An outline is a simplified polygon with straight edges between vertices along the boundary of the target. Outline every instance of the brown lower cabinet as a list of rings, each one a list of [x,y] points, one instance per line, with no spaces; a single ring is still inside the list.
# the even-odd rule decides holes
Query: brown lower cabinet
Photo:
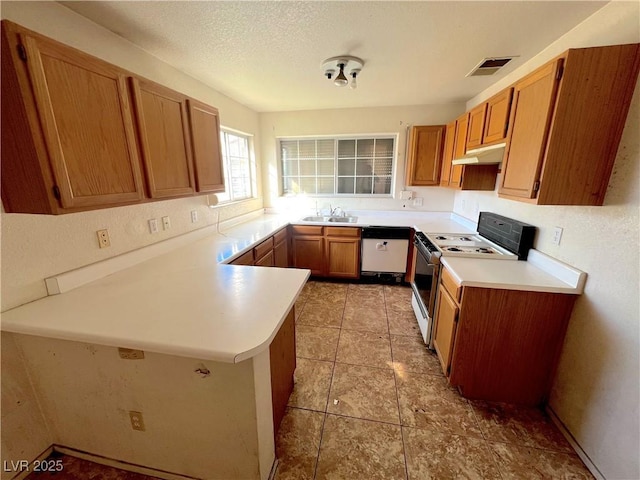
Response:
[[[249,251],[236,258],[229,264],[236,265],[275,267],[288,268],[290,263],[289,260],[288,235],[286,227],[277,232],[272,236],[264,240]]]
[[[434,345],[443,370],[450,384],[458,388],[465,398],[529,405],[541,405],[547,400],[569,319],[577,296],[568,294],[470,287],[460,287],[447,270],[443,269],[438,293],[434,331]]]
[[[357,279],[360,275],[360,259],[361,229],[357,227],[330,227],[307,225],[291,225],[290,229],[292,242],[292,265],[297,268],[306,268],[311,270],[312,275],[325,277]]]
[[[295,313],[293,308],[292,308],[269,347],[271,376],[272,405],[273,413],[274,436],[276,436],[281,422],[285,412],[289,397],[293,389],[293,377],[296,366],[295,345]]]
[[[274,267],[286,268],[290,266],[289,255],[288,238],[287,227],[277,232],[274,236],[274,246],[273,250],[274,258]]]

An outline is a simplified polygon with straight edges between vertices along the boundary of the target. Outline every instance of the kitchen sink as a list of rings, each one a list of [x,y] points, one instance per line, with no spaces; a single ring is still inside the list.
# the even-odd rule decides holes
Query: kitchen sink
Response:
[[[300,220],[307,222],[320,222],[343,223],[356,223],[358,218],[359,217],[351,216],[338,217],[336,216],[331,217],[329,216],[308,216],[303,218]]]

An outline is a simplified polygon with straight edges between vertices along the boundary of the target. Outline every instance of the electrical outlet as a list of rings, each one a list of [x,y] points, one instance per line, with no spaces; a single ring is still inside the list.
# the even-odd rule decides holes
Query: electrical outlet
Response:
[[[167,230],[171,228],[171,225],[169,216],[163,216],[162,219],[163,230]]]
[[[404,190],[400,192],[400,199],[407,200],[409,200],[413,198],[413,191],[408,191]]]
[[[135,430],[141,431],[145,431],[145,427],[142,413],[141,412],[133,411],[129,411],[129,414],[132,428]]]
[[[559,227],[555,227],[554,230],[552,241],[553,245],[560,245],[560,243],[563,231],[563,228]]]
[[[102,229],[104,230],[99,230],[96,232],[98,237],[99,247],[100,249],[110,247],[110,239],[109,234],[107,229]]]
[[[422,197],[418,197],[413,199],[413,206],[419,207],[423,206],[423,199]]]
[[[153,234],[158,233],[159,229],[158,228],[158,223],[157,219],[150,219],[149,221],[148,219],[149,230],[151,234]]]
[[[192,210],[191,213],[191,219],[192,223],[196,223],[198,220],[198,214],[197,210]]]

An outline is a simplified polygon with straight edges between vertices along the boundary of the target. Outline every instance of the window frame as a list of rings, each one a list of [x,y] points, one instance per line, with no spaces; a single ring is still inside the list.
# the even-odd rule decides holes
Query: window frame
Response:
[[[254,148],[254,135],[249,133],[227,127],[221,126],[220,131],[221,160],[223,164],[223,168],[225,191],[217,193],[219,205],[225,205],[253,200],[258,197],[257,188],[257,169]],[[228,146],[228,139],[225,137],[230,134],[245,139],[247,143],[247,157],[249,165],[249,182],[250,196],[239,198],[233,198],[231,188],[231,165],[225,153]],[[230,197],[224,200],[220,199],[221,194]]]
[[[319,135],[291,136],[276,136],[277,148],[277,165],[279,193],[281,197],[291,197],[302,196],[324,198],[336,198],[394,198],[395,194],[396,175],[398,160],[398,145],[399,135],[396,131],[392,133],[357,134]],[[337,193],[338,173],[338,141],[343,140],[376,140],[379,139],[393,139],[393,149],[391,161],[390,193],[378,194],[370,193],[366,194],[358,193]],[[334,155],[334,193],[285,193],[284,188],[283,163],[281,141],[325,140],[329,139],[334,140],[335,144]]]

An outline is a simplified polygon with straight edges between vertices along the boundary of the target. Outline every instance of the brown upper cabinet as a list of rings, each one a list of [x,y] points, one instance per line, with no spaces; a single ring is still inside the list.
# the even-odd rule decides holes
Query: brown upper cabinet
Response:
[[[455,139],[455,135],[457,122],[454,119],[454,121],[446,125],[445,133],[443,158],[440,179],[440,186],[448,187],[450,181],[453,156],[454,156]]]
[[[452,165],[452,161],[456,158],[462,157],[465,153],[467,149],[467,143],[470,112],[467,112],[446,126],[445,144],[440,185],[463,190],[494,190],[495,186],[498,167],[497,165]]]
[[[507,137],[509,121],[514,88],[510,87],[490,98],[486,103],[486,112],[481,146],[505,142]]]
[[[220,141],[220,124],[218,110],[215,108],[195,100],[188,99],[187,103],[189,114],[191,130],[191,138],[195,171],[197,192],[221,192],[225,190],[223,166]]]
[[[471,149],[476,148],[482,145],[486,112],[487,112],[487,103],[485,103],[478,105],[469,112],[469,118],[467,140],[465,148],[465,151]]]
[[[131,85],[133,94],[143,162],[150,198],[172,197],[193,194],[195,190],[195,182],[193,170],[192,149],[189,132],[189,121],[187,115],[187,98],[181,94],[152,82],[131,78]]]
[[[127,73],[107,63],[39,35],[9,22],[2,21],[2,197],[6,212],[55,214],[140,201],[144,193],[130,101],[126,83]]]
[[[469,116],[469,112],[467,112],[456,119],[456,125],[454,149],[454,156],[452,160],[463,156],[466,152],[466,142],[468,132]],[[449,185],[454,188],[462,188],[462,175],[464,166],[460,165],[452,165],[451,170]]]
[[[413,126],[410,131],[409,138],[409,145],[406,174],[406,182],[408,186],[437,186],[440,180],[445,126]]]
[[[544,205],[602,205],[640,67],[640,43],[592,48],[572,49],[523,78],[515,84],[513,103],[499,195],[506,198]]]
[[[143,202],[151,199],[183,196],[224,190],[217,110],[190,99],[181,94],[133,75],[127,71],[3,19],[2,24],[2,68],[1,137],[2,199],[6,213],[60,214]]]
[[[470,112],[466,151],[481,147],[504,142],[507,135],[510,109],[513,92],[513,87],[509,87],[485,102],[473,108]]]

